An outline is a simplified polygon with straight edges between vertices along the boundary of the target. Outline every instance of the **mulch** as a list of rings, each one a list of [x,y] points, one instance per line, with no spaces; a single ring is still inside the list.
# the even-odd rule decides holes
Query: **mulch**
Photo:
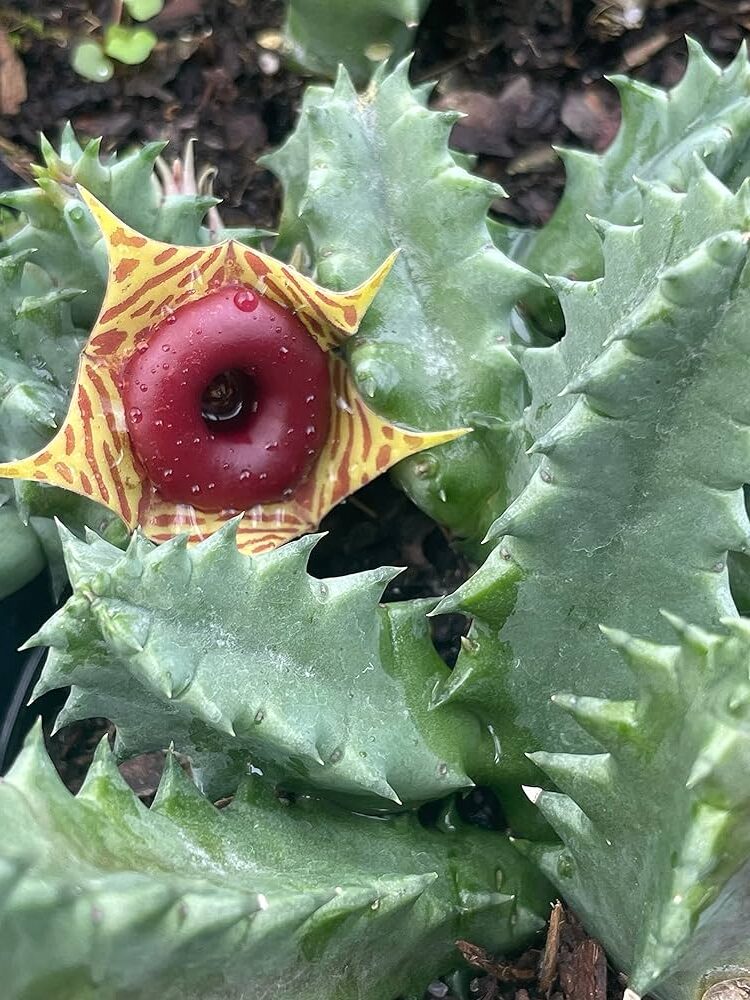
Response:
[[[173,156],[194,136],[198,163],[217,167],[216,193],[224,199],[224,222],[274,229],[280,206],[279,183],[255,162],[263,152],[279,144],[292,129],[306,79],[286,68],[266,42],[283,21],[282,0],[169,0],[154,24],[160,43],[144,67],[122,68],[105,84],[83,81],[70,67],[70,44],[108,20],[112,0],[28,0],[20,6],[0,2],[0,189],[31,183],[40,130],[54,138],[67,118],[84,136],[104,135],[106,150],[152,139],[169,139]],[[502,184],[508,195],[493,206],[500,216],[520,225],[540,225],[550,217],[562,189],[564,173],[551,145],[573,145],[602,151],[619,126],[619,106],[605,75],[620,71],[668,88],[679,79],[685,67],[684,33],[696,36],[721,64],[731,59],[750,26],[749,0],[433,0],[418,33],[412,69],[413,81],[437,80],[433,105],[460,109],[467,115],[455,126],[453,145],[478,157],[476,171]],[[324,577],[389,564],[409,567],[388,589],[393,599],[446,593],[465,579],[471,569],[438,527],[384,480],[379,480],[331,513],[323,526],[332,532],[313,553],[311,571]],[[621,1000],[624,983],[608,968],[601,948],[559,904],[553,911],[545,948],[508,963],[463,941],[460,948],[476,972],[469,993],[480,1000]],[[72,791],[79,786],[98,740],[111,729],[104,719],[68,727],[49,741],[55,762]],[[146,802],[152,798],[163,758],[158,753],[125,765],[125,776]],[[449,664],[454,661],[465,620],[448,615],[436,625],[435,642]],[[486,801],[474,803],[477,823],[502,825]],[[427,994],[437,1000],[452,996],[445,983],[432,983]]]

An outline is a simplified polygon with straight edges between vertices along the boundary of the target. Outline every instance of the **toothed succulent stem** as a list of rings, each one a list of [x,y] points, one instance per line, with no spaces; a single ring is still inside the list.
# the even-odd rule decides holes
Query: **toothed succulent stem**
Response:
[[[124,783],[105,740],[99,747],[80,793],[74,798],[61,784],[37,730],[0,788],[0,962],[5,1000],[21,1000],[53,989],[56,996],[132,995],[142,1000],[241,1000],[244,996],[297,998],[301,981],[312,995],[375,1000],[417,991],[436,974],[449,972],[457,964],[456,939],[466,937],[500,953],[524,946],[542,925],[548,890],[526,863],[519,863],[504,837],[463,827],[450,834],[424,830],[414,816],[375,822],[309,799],[285,805],[255,777],[246,779],[231,803],[220,811],[204,798],[170,753],[153,806],[147,810]]]

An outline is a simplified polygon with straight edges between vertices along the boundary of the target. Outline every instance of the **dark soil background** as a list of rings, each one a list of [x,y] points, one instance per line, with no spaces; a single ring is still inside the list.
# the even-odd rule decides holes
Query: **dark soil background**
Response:
[[[170,0],[152,23],[160,42],[144,67],[119,67],[113,79],[103,85],[82,80],[70,67],[70,45],[110,20],[114,0],[30,0],[5,6],[0,0],[0,189],[31,183],[40,130],[54,139],[67,118],[85,136],[103,135],[106,150],[138,141],[168,138],[173,157],[195,136],[197,164],[217,167],[216,193],[223,198],[222,215],[227,224],[274,228],[280,205],[280,187],[272,175],[256,165],[257,156],[283,141],[293,126],[305,79],[285,68],[275,49],[284,6],[281,0]],[[509,197],[496,204],[496,212],[520,225],[540,225],[551,216],[565,178],[551,144],[604,150],[619,127],[619,110],[614,90],[603,75],[620,71],[669,88],[681,77],[685,63],[684,33],[697,37],[722,65],[731,58],[750,27],[749,0],[433,0],[418,33],[412,71],[413,81],[436,80],[435,106],[458,108],[468,115],[454,128],[454,146],[478,155],[477,171],[503,184]],[[312,570],[323,577],[389,563],[409,567],[388,592],[395,599],[446,593],[465,578],[470,569],[438,528],[382,479],[336,509],[323,524],[332,532],[313,554]],[[608,968],[600,947],[580,930],[573,916],[554,911],[546,948],[511,965],[463,944],[461,948],[477,970],[469,992],[479,1000],[534,1000],[541,996],[562,1000],[620,1000],[624,986]],[[70,788],[78,787],[106,721],[69,727],[49,742],[56,764]],[[122,766],[129,781],[147,802],[154,793],[162,761],[158,754]],[[464,621],[453,615],[436,625],[436,644],[449,663],[454,660]],[[495,804],[474,795],[464,806],[478,823],[503,825]],[[452,985],[432,983],[427,994],[437,1000],[452,996]]]

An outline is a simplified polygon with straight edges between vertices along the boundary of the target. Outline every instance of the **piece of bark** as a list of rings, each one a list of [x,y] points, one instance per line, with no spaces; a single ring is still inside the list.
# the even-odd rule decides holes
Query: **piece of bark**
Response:
[[[565,920],[564,908],[561,902],[557,901],[552,908],[545,947],[540,965],[539,982],[539,991],[548,996],[557,978],[558,972],[558,959],[560,944],[561,930]]]

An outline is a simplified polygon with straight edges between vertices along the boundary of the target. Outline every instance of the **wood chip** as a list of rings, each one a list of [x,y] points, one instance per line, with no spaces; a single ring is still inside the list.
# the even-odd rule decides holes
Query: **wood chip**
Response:
[[[535,969],[502,962],[494,958],[484,949],[467,941],[457,940],[456,945],[467,962],[491,976],[502,982],[522,982],[534,980],[536,976]]]
[[[561,929],[565,921],[565,915],[562,903],[557,900],[552,909],[545,947],[540,965],[539,982],[539,991],[548,996],[557,978],[558,972],[558,959]]]
[[[606,1000],[607,992],[607,970],[605,954],[598,942],[589,938],[579,943],[573,951],[569,961],[560,967],[560,980],[567,1000]]]
[[[0,29],[0,113],[6,115],[16,115],[28,95],[25,67],[23,63],[10,42],[6,33]]]

